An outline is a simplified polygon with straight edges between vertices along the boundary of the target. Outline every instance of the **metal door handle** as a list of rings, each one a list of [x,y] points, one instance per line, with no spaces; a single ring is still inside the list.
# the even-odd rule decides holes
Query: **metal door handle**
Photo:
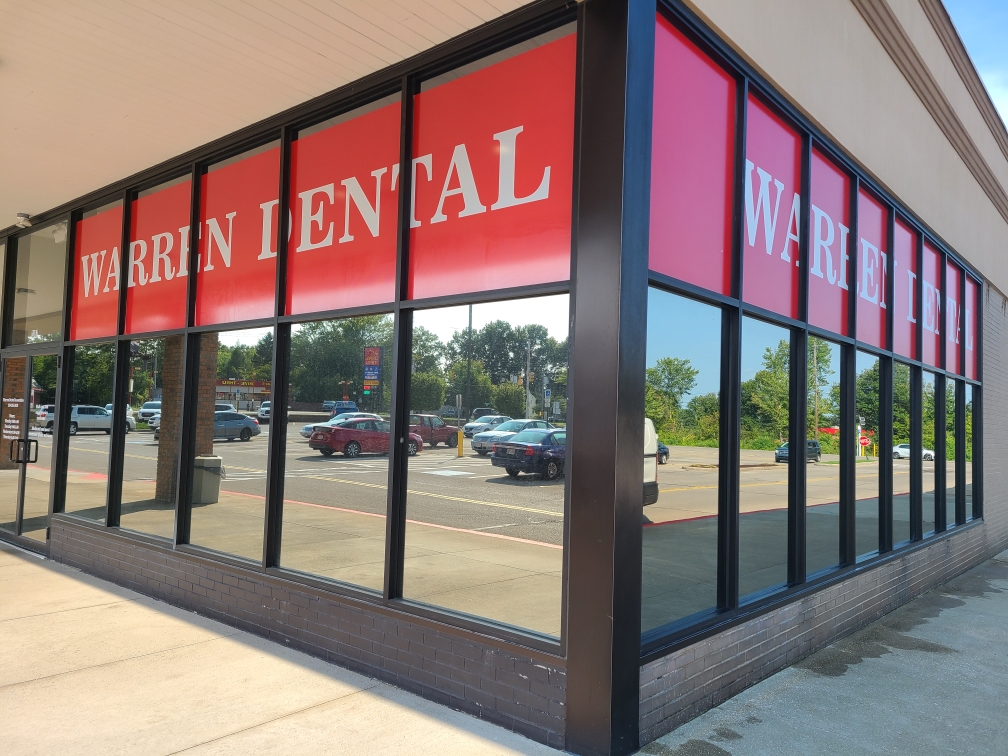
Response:
[[[20,444],[20,440],[11,440],[9,448],[9,460],[14,463],[18,461],[15,457],[15,443]]]

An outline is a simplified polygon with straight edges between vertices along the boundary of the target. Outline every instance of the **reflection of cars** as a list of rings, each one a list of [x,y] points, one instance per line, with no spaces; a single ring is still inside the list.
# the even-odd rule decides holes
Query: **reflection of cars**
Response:
[[[344,400],[339,401],[334,401],[330,410],[332,418],[344,413],[351,413],[358,412],[359,408],[354,401]]]
[[[433,447],[439,443],[443,442],[450,448],[455,448],[458,442],[457,429],[448,425],[438,416],[429,414],[411,414],[409,420],[410,425],[409,431],[422,437],[424,442]]]
[[[822,457],[821,447],[818,441],[811,439],[806,440],[806,462],[820,462]],[[789,457],[789,442],[785,442],[775,450],[775,462],[779,463],[788,461]]]
[[[221,402],[217,402],[215,405],[215,412],[237,412],[237,410],[232,404],[228,403]]]
[[[159,428],[161,417],[160,411],[148,420],[148,428],[156,430]]]
[[[350,420],[337,424],[316,426],[309,440],[309,447],[318,450],[324,456],[330,456],[335,452],[340,452],[347,457],[356,457],[363,453],[387,454],[389,452],[390,424],[387,420],[364,418]],[[407,450],[411,457],[423,449],[423,442],[420,436],[410,432]]]
[[[127,427],[126,429],[127,433],[131,430],[136,430],[136,419],[133,414],[132,408],[127,407]],[[106,411],[111,414],[113,406],[111,403],[105,406]]]
[[[669,457],[669,448],[663,443],[659,441],[657,443],[657,458],[658,464],[662,465],[667,464]]]
[[[55,417],[55,405],[49,404],[51,405],[43,405],[36,410],[35,425],[51,430],[53,428]]]
[[[322,407],[323,411],[330,411],[334,408],[335,404],[335,400],[327,400],[322,402]]]
[[[267,400],[262,402],[257,413],[259,420],[269,420],[270,416],[270,412],[271,402]]]
[[[893,459],[910,459],[911,455],[911,448],[910,444],[900,444],[893,447]],[[924,449],[922,451],[922,459],[925,461],[934,461],[934,450]]]
[[[643,507],[657,502],[659,495],[657,468],[658,464],[658,439],[652,420],[645,417],[644,426],[643,471]]]
[[[552,429],[553,425],[541,420],[519,419],[515,420],[508,420],[488,430],[474,434],[471,443],[471,448],[483,457],[493,451],[494,444],[510,440],[514,435],[524,430],[537,429]]]
[[[107,434],[111,432],[112,417],[110,412],[102,407],[87,405],[76,405],[72,406],[69,428],[70,435],[75,435],[80,430],[104,430]]]
[[[490,416],[499,414],[495,408],[489,407],[478,407],[473,410],[469,417],[471,421],[481,418],[485,416]]]
[[[252,437],[261,433],[260,425],[256,419],[234,411],[216,411],[214,421],[214,438],[225,438],[229,440],[239,438],[243,441],[250,441]]]
[[[352,419],[369,419],[382,420],[381,416],[374,413],[350,412],[338,414],[324,423],[310,423],[303,426],[299,434],[306,438],[310,438],[317,427],[329,426],[341,424]]]
[[[496,427],[502,423],[511,420],[510,416],[500,415],[485,415],[472,422],[468,423],[463,426],[463,432],[465,437],[472,437],[477,433],[486,431]]]
[[[564,469],[566,430],[536,429],[524,430],[514,435],[508,440],[495,444],[491,458],[492,466],[504,467],[509,476],[515,477],[522,472],[541,475],[544,479],[553,480],[563,475]]]
[[[143,404],[137,415],[137,419],[142,422],[147,422],[155,415],[160,413],[161,409],[161,401],[148,401]]]

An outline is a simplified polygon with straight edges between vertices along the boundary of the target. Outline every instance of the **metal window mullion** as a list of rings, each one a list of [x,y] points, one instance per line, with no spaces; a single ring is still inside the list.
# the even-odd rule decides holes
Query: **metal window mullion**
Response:
[[[106,520],[106,527],[118,527],[120,523],[121,499],[123,478],[126,430],[128,421],[124,419],[128,411],[129,389],[130,348],[131,341],[117,339],[114,343],[114,364],[112,394],[113,409],[110,421],[111,427],[107,485]]]
[[[853,432],[856,427],[856,348],[849,344],[841,345],[840,384],[840,430],[839,435],[840,455],[840,535],[839,554],[840,564],[846,566],[853,565],[856,561],[857,552],[856,533],[856,468],[855,445],[857,441]]]
[[[66,399],[71,396],[73,372],[71,354],[74,348],[63,346],[59,351],[55,405],[59,410],[54,420],[52,435],[53,443],[49,511],[50,517],[53,513],[65,511],[67,471],[69,447],[69,440],[65,433],[59,435],[68,425],[71,409]],[[76,226],[81,217],[81,212],[75,211],[70,214],[68,219],[67,242],[68,251],[65,272],[64,307],[62,333],[63,344],[69,339],[72,320],[72,307],[75,288],[76,258]],[[60,422],[63,415],[62,404],[67,404],[66,418],[68,422]],[[69,363],[70,369],[66,369]]]
[[[934,491],[935,513],[935,532],[943,532],[948,526],[946,508],[946,426],[947,422],[946,403],[946,376],[942,373],[934,373],[934,462],[935,472]]]

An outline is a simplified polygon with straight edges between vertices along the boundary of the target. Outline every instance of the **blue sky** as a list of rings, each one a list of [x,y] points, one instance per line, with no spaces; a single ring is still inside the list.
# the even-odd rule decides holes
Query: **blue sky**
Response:
[[[944,0],[945,5],[1003,121],[1008,122],[1008,0]]]

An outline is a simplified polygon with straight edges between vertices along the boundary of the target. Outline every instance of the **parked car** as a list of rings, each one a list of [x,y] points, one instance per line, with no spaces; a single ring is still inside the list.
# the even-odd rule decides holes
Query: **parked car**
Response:
[[[822,456],[821,447],[818,441],[809,438],[806,442],[806,462],[820,462]],[[789,457],[789,442],[785,442],[775,450],[775,463],[787,462]]]
[[[368,419],[383,420],[382,417],[374,413],[349,412],[347,413],[342,413],[322,423],[310,423],[303,426],[299,434],[306,438],[310,438],[317,427],[337,425],[353,419]]]
[[[136,429],[136,419],[134,416],[132,408],[127,407],[126,415],[127,423],[126,433]],[[105,409],[111,414],[113,407],[112,403],[105,405]]]
[[[463,432],[465,437],[470,438],[474,436],[474,434],[486,431],[496,427],[502,423],[511,420],[510,416],[502,415],[486,415],[478,417],[478,419],[463,426]]]
[[[148,425],[148,428],[156,431],[160,425],[161,415],[160,411],[152,417],[147,421]]]
[[[428,414],[411,414],[409,419],[410,425],[410,432],[419,435],[425,443],[433,447],[442,442],[450,448],[456,448],[458,441],[457,428],[447,425],[439,416]]]
[[[357,412],[360,410],[354,401],[342,400],[340,401],[334,401],[330,411],[331,417],[335,417],[342,413]]]
[[[229,403],[217,402],[215,405],[215,412],[237,412],[235,406]]]
[[[657,460],[659,465],[663,465],[668,463],[669,455],[669,448],[663,443],[659,441],[657,443]]]
[[[79,430],[100,430],[111,434],[112,420],[111,412],[102,407],[87,405],[74,405],[71,410],[71,417],[69,425],[70,435],[76,435]]]
[[[322,407],[323,411],[330,411],[334,408],[335,404],[335,400],[327,400],[322,402]]]
[[[337,451],[348,457],[357,457],[363,453],[387,454],[389,451],[390,423],[384,420],[367,418],[352,419],[339,424],[316,426],[309,442],[309,447],[318,450],[324,456],[330,456]],[[414,456],[423,449],[423,439],[418,435],[410,432],[407,449],[410,456]]]
[[[55,405],[50,404],[37,407],[35,425],[51,431],[53,427],[55,418]]]
[[[270,418],[270,413],[271,401],[263,401],[260,405],[257,415],[260,421],[268,421]]]
[[[506,421],[488,430],[474,434],[471,443],[471,448],[481,456],[491,453],[495,444],[509,440],[516,434],[525,430],[538,429],[553,429],[552,425],[542,420],[519,419]]]
[[[910,444],[900,444],[893,447],[893,459],[909,459],[911,456],[911,448]],[[922,451],[922,459],[925,461],[934,461],[934,450],[924,449]]]
[[[643,469],[643,506],[648,506],[658,501],[659,493],[657,467],[658,467],[658,439],[652,420],[645,417],[644,430]]]
[[[261,430],[258,420],[234,411],[216,411],[214,419],[214,438],[224,438],[231,440],[238,438],[245,442],[250,441],[252,437],[260,434]]]
[[[509,476],[516,477],[521,473],[536,474],[547,480],[554,480],[563,475],[564,471],[566,430],[555,429],[531,428],[517,433],[508,440],[494,444],[491,460],[493,466],[503,467]]]
[[[485,416],[499,414],[495,408],[489,407],[478,407],[473,410],[469,417],[470,421],[472,421]]]
[[[137,419],[142,422],[147,422],[155,415],[160,413],[162,402],[159,400],[145,402],[137,413]]]

